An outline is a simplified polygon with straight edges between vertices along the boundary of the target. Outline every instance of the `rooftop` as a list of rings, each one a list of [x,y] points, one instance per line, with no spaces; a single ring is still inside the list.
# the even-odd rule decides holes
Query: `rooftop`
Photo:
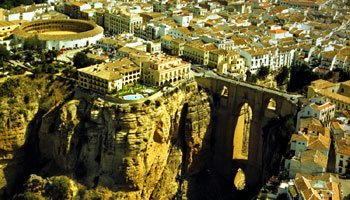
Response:
[[[140,70],[140,68],[130,60],[128,58],[124,58],[116,61],[107,63],[99,64],[79,69],[77,70],[80,72],[91,75],[92,76],[98,77],[104,80],[111,81],[123,78],[123,74],[129,72],[133,71]]]

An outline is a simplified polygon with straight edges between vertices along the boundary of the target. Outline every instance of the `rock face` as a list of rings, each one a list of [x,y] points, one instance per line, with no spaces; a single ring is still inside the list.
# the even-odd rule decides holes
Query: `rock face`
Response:
[[[27,163],[27,160],[32,158],[27,155],[31,154],[33,149],[26,149],[26,145],[30,142],[31,135],[34,130],[39,115],[58,102],[63,100],[68,94],[68,84],[61,82],[53,77],[43,76],[35,78],[34,80],[26,76],[20,76],[16,78],[10,78],[0,85],[0,198],[6,193],[12,193],[15,185],[18,184],[18,180],[23,178],[26,173],[26,170],[31,167],[31,163]]]
[[[186,187],[182,184],[187,176],[198,172],[204,169],[210,156],[211,112],[208,96],[203,92],[199,92],[196,83],[192,82],[167,92],[161,97],[130,105],[124,104],[114,104],[87,98],[76,98],[52,110],[43,117],[38,135],[41,158],[48,163],[41,173],[47,175],[69,175],[89,188],[100,186],[105,187],[112,191],[114,196],[119,199],[170,199],[178,195],[186,194]]]

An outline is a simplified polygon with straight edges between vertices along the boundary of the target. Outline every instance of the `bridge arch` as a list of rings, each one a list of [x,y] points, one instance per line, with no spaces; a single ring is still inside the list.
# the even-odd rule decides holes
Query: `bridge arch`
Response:
[[[223,97],[228,97],[229,95],[228,87],[224,85],[221,89],[220,96]]]
[[[269,110],[271,110],[276,111],[277,105],[277,103],[275,99],[274,98],[270,98],[267,103],[266,109],[267,108]]]
[[[237,115],[237,120],[236,125],[234,129],[233,142],[233,154],[232,159],[248,160],[249,152],[249,143],[250,139],[251,125],[253,117],[253,114],[251,106],[246,102],[245,102],[241,104],[240,104]]]

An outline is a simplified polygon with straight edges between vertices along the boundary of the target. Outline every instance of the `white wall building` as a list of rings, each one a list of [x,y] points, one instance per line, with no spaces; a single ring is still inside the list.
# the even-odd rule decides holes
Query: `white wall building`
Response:
[[[325,126],[329,126],[330,124],[329,125],[330,120],[334,118],[335,112],[335,105],[320,98],[313,98],[315,99],[310,100],[309,104],[304,107],[298,112],[297,117],[297,121],[296,130],[299,130],[300,123],[300,119],[303,118],[307,118],[311,117],[320,120],[323,124]]]
[[[270,57],[270,53],[267,51],[261,48],[251,48],[253,49],[243,50],[239,51],[239,54],[243,57],[244,57],[246,62],[245,65],[248,70],[250,70],[250,72],[254,74],[258,72],[259,69],[263,66],[269,66]]]
[[[186,14],[182,13],[178,15],[174,15],[173,18],[177,23],[180,26],[187,27],[191,24],[190,23],[193,18],[193,14],[192,13]]]

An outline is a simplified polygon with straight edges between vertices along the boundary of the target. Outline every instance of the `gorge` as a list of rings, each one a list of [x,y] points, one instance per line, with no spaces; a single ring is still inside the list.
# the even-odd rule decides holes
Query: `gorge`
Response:
[[[229,94],[223,98],[219,93],[223,83],[200,80],[188,82],[166,91],[159,97],[128,104],[113,103],[90,95],[83,91],[76,89],[59,78],[50,79],[43,77],[40,79],[34,78],[37,88],[18,91],[18,87],[7,88],[16,94],[16,102],[6,95],[2,97],[0,134],[7,136],[1,142],[1,195],[7,199],[17,193],[17,197],[32,195],[39,197],[49,197],[51,193],[49,189],[56,180],[66,180],[69,189],[63,194],[64,198],[86,199],[94,196],[102,198],[123,199],[226,199],[243,196],[248,197],[269,175],[267,161],[275,157],[274,150],[280,148],[274,135],[263,136],[263,126],[271,120],[294,114],[298,107],[283,97],[279,98],[266,91],[256,91],[225,82]],[[234,131],[242,102],[247,102],[252,110],[252,121],[248,144],[247,159],[233,159]],[[232,185],[237,169],[242,169],[247,179],[247,188],[240,192]],[[273,98],[276,100],[275,111],[264,109],[268,103],[264,100]],[[18,84],[24,85],[34,81],[26,77],[17,79]],[[258,127],[256,121],[264,121]],[[285,141],[290,133],[285,133]],[[19,113],[15,109],[24,110]],[[24,101],[29,97],[31,101]],[[274,132],[268,129],[267,133]]]

